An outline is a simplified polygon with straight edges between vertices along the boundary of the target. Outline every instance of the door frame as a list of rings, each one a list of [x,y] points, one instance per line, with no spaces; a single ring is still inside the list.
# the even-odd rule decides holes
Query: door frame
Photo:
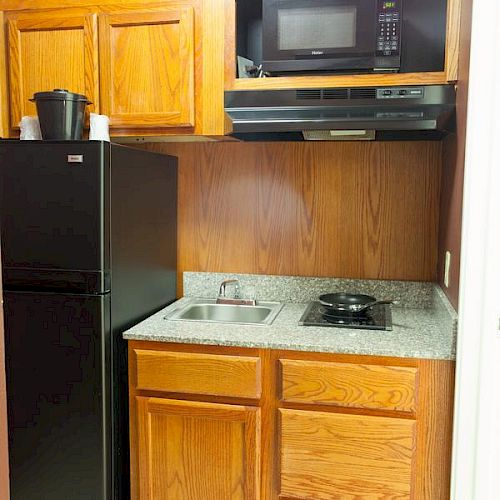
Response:
[[[498,472],[500,467],[500,396],[497,385],[500,378],[500,300],[499,295],[500,265],[500,97],[498,90],[500,67],[494,63],[500,50],[500,32],[496,23],[500,15],[500,8],[496,0],[474,1],[472,17],[471,51],[465,166],[460,301],[458,332],[454,438],[451,493],[452,500],[492,500],[499,497]]]

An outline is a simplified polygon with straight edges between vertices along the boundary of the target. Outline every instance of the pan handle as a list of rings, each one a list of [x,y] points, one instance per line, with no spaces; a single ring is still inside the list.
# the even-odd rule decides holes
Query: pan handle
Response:
[[[362,305],[351,305],[349,308],[355,312],[361,312],[372,307],[376,305],[389,304],[397,304],[398,302],[399,301],[389,300],[378,300]]]

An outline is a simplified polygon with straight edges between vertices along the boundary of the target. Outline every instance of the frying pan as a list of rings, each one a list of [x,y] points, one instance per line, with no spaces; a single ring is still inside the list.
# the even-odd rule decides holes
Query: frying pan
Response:
[[[328,310],[334,312],[342,312],[359,313],[365,311],[374,305],[383,304],[391,304],[395,301],[387,300],[378,300],[372,296],[361,294],[335,293],[330,293],[319,296],[319,302]]]

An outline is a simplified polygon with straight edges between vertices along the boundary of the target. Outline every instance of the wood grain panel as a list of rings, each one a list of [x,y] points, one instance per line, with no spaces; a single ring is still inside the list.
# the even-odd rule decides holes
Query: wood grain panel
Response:
[[[99,96],[97,70],[97,18],[95,14],[77,15],[70,10],[66,11],[60,9],[41,15],[36,12],[13,16],[8,22],[8,41],[10,82],[11,128],[17,128],[23,115],[36,115],[36,106],[28,101],[35,92],[63,88],[73,92],[84,94],[94,104],[87,109],[91,111],[98,110],[98,100]],[[58,64],[54,61],[65,61]]]
[[[225,0],[224,10],[225,16],[224,51],[224,58],[225,62],[224,69],[224,87],[226,90],[230,90],[234,88],[236,76],[236,2],[233,0]]]
[[[259,480],[259,408],[137,397],[140,492],[140,499],[211,500],[253,500],[258,498]]]
[[[5,19],[5,13],[0,11],[0,68],[4,68],[0,78],[0,138],[9,138],[10,122],[10,109],[9,111],[10,98],[7,86],[7,77],[6,73],[8,68],[7,63],[7,37]]]
[[[193,9],[189,5],[173,9],[164,8],[157,12],[130,12],[107,14],[101,14],[99,18],[99,34],[101,50],[100,65],[102,77],[102,111],[110,117],[111,127],[127,127],[146,128],[167,126],[194,127],[194,36]]]
[[[415,477],[415,499],[436,500],[448,500],[450,496],[450,477],[452,446],[454,382],[455,378],[455,364],[449,361],[429,360],[420,360],[420,405],[417,412],[417,451],[415,459],[415,465],[417,473]]]
[[[124,124],[112,126],[112,136],[181,136],[204,135],[221,136],[232,129],[224,112],[224,0],[178,0],[171,2],[140,0],[103,0],[97,4],[95,0],[34,0],[27,2],[20,0],[13,2],[0,0],[6,10],[28,9],[28,11],[8,12],[8,18],[19,18],[27,14],[39,19],[54,17],[62,11],[69,15],[80,16],[92,13],[99,17],[129,15],[130,22],[111,30],[118,34],[119,54],[113,54],[121,57],[127,64],[119,63],[117,74],[119,82],[118,100],[124,111],[115,115]],[[193,82],[191,87],[180,84],[186,91],[180,94],[181,98],[191,92],[189,107],[183,103],[171,102],[174,108],[185,113],[185,117],[166,116],[165,107],[171,101],[177,101],[178,89],[174,81],[176,74],[175,68],[190,68]],[[151,22],[142,23],[143,17],[168,11],[180,13],[176,29],[173,23]],[[102,97],[105,106],[110,104],[111,77],[107,71],[103,71],[103,77],[108,80],[101,83],[106,90]],[[169,55],[175,52],[171,35],[176,30],[180,31],[179,43],[182,47],[181,53],[173,58]],[[184,49],[189,49],[193,54],[191,62]],[[187,21],[181,17],[187,12],[191,12]],[[106,40],[101,40],[101,52],[105,47]],[[95,64],[95,75],[97,79],[98,63]],[[101,38],[107,33],[100,28]],[[165,85],[165,72],[170,80]],[[130,92],[138,88],[132,99]],[[94,101],[98,102],[97,86]],[[184,32],[190,32],[190,36],[182,37]],[[168,56],[167,66],[162,62]]]
[[[437,142],[378,142],[372,143],[266,143],[150,144],[146,148],[179,156],[179,235],[178,254],[179,276],[184,271],[237,272],[249,273],[407,280],[436,280],[438,213],[441,167],[441,144]]]
[[[345,500],[376,499],[410,499],[414,451],[415,447],[414,437],[415,421],[392,418],[301,411],[281,409],[281,494],[311,500],[328,500],[336,497]]]
[[[462,0],[448,0],[447,15],[447,28],[446,39],[445,62],[445,70],[448,81],[457,81],[458,77],[459,51],[461,30],[460,32],[461,18]]]
[[[278,384],[278,365],[275,351],[265,349],[261,350],[262,368],[263,391],[260,403],[261,409],[261,500],[272,500],[276,499],[279,491],[279,434],[277,413],[278,411],[279,401],[277,396]]]
[[[224,42],[224,29],[220,26],[223,21],[222,0],[178,0],[171,4],[152,2],[145,0],[120,0],[119,4],[111,0],[104,0],[100,6],[101,10],[111,14],[127,10],[132,14],[139,9],[143,11],[173,7],[192,8],[194,13],[194,38],[193,42],[194,58],[194,130],[190,127],[182,127],[170,125],[166,128],[128,129],[113,128],[113,135],[190,135],[194,133],[198,135],[214,135],[221,136],[228,130],[224,110],[224,102],[223,98],[224,54],[222,49]]]
[[[284,89],[307,88],[352,87],[360,87],[414,85],[435,85],[447,83],[447,77],[445,71],[441,72],[413,73],[381,74],[345,75],[311,76],[288,76],[256,79],[250,78],[235,79],[232,84],[229,85],[227,90],[271,90]]]
[[[457,134],[451,134],[444,140],[442,190],[440,212],[439,250],[438,272],[440,285],[457,311],[459,304],[462,220],[463,189],[466,138],[467,112],[470,58],[471,29],[472,17],[472,0],[461,0],[460,23],[460,39],[457,90]],[[444,287],[444,271],[445,253],[448,249],[451,254],[451,264],[449,274],[449,287]]]
[[[427,360],[411,358],[391,358],[375,356],[366,356],[284,351],[278,351],[275,355],[280,359],[290,359],[306,361],[345,363],[354,364],[376,364],[380,366],[398,366],[418,369],[418,402],[417,409],[412,418],[416,419],[416,430],[413,476],[412,500],[449,500],[453,417],[453,398],[455,365],[454,361],[436,360]],[[335,412],[354,413],[361,415],[376,415],[379,410],[355,409],[345,409],[340,407],[334,409]],[[399,413],[403,417],[410,414]]]
[[[3,10],[10,11],[14,10],[16,11],[32,9],[43,9],[64,8],[68,8],[76,6],[85,7],[106,6],[106,5],[129,4],[136,7],[139,5],[158,5],[160,1],[142,0],[100,0],[100,3],[96,0],[0,0],[0,9]],[[178,0],[174,3],[178,4],[182,2],[182,0]]]
[[[417,376],[418,370],[414,368],[391,366],[339,363],[329,363],[310,361],[288,360],[280,360],[282,380],[282,399],[287,402],[309,403],[360,408],[382,409],[412,412],[416,409]]]
[[[233,356],[226,356],[206,354],[170,352],[163,351],[135,349],[134,354],[136,358],[137,380],[137,386],[138,390],[162,391],[174,393],[187,393],[246,398],[259,398],[261,393],[261,382],[260,361],[258,357]]]
[[[204,83],[201,87],[204,93],[204,103],[206,107],[202,110],[202,129],[213,135],[223,135],[232,131],[232,122],[225,120],[226,115],[224,109],[224,82],[225,76],[224,72],[225,28],[225,0],[210,0],[203,6],[203,21],[204,25],[203,36],[203,74],[202,78]]]

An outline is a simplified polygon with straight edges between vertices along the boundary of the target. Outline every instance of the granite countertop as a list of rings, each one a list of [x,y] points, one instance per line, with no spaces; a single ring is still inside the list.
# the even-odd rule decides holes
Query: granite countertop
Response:
[[[194,344],[279,349],[303,351],[419,358],[451,360],[455,358],[456,328],[456,314],[439,287],[431,284],[424,293],[414,295],[419,297],[419,307],[392,307],[393,331],[322,327],[299,326],[298,322],[307,305],[306,300],[302,303],[283,300],[284,304],[283,308],[271,325],[248,325],[169,320],[164,318],[167,314],[191,301],[193,297],[203,295],[197,286],[188,287],[188,292],[192,297],[184,297],[125,332],[123,337],[128,340],[140,340]],[[380,282],[381,285],[389,289],[389,296],[400,298],[405,304],[404,292],[391,284],[399,282]],[[366,281],[360,283],[362,291],[366,291]],[[271,297],[262,300],[277,299],[270,293]],[[405,303],[411,306],[411,299]],[[209,286],[209,292],[215,297]]]

